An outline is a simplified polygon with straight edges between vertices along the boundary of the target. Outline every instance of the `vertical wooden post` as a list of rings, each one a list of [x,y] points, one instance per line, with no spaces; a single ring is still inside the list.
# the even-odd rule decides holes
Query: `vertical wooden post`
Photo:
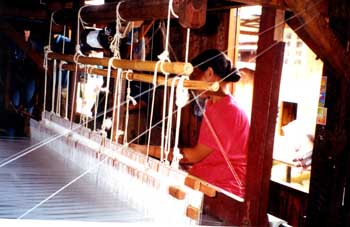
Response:
[[[270,177],[271,173],[273,145],[278,105],[278,100],[284,49],[284,43],[276,41],[277,28],[279,15],[278,10],[271,8],[263,7],[260,24],[260,28],[256,64],[256,70],[254,80],[254,89],[250,132],[248,144],[248,160],[247,175],[246,218],[248,222],[249,226],[268,226],[267,216],[268,194]],[[283,25],[278,28],[283,30]]]
[[[230,11],[229,33],[228,44],[228,50],[227,54],[228,56],[232,61],[235,66],[238,59],[238,46],[239,42],[238,37],[240,30],[240,22],[239,9],[237,8],[232,8]]]
[[[326,100],[325,105],[327,109],[327,121],[326,125],[317,125],[316,128],[314,147],[312,157],[312,164],[306,226],[349,226],[345,221],[345,212],[348,208],[349,197],[348,196],[349,190],[347,184],[347,177],[349,169],[349,116],[350,107],[348,99],[350,92],[349,83],[341,74],[337,74],[335,70],[329,64],[325,64],[323,76],[327,76]]]

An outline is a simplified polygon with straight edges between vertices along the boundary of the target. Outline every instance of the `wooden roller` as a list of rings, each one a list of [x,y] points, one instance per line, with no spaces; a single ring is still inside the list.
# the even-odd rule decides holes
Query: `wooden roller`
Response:
[[[194,80],[184,80],[184,87],[189,89],[196,90],[206,90],[214,92],[218,91],[220,86],[218,82],[209,82]],[[127,79],[127,77],[131,80],[144,82],[151,83],[153,82],[153,75],[148,74],[136,73],[128,73],[126,76],[126,73],[123,73],[122,76],[123,79]],[[92,68],[88,68],[87,72],[93,74],[95,74],[103,76],[107,76],[107,70],[103,69],[94,68],[90,67]],[[75,71],[76,68],[74,64],[64,64],[62,67],[63,69],[71,71]],[[159,85],[164,85],[166,79],[162,76],[158,76],[157,79],[156,83]],[[117,73],[114,69],[111,73],[111,77],[117,77]],[[167,86],[171,86],[172,80],[172,78],[169,78],[167,82]],[[85,70],[83,69],[79,69],[78,67],[78,70],[83,72]],[[177,85],[179,81],[176,81],[175,85]]]
[[[104,66],[108,66],[109,58],[101,58],[82,56],[74,57],[73,55],[69,55],[51,52],[47,54],[49,59],[55,59],[73,63],[77,62],[82,64],[97,65]],[[113,59],[112,66],[116,68],[130,69],[132,70],[143,71],[154,72],[157,61],[148,61],[132,60],[134,61],[119,59]],[[178,75],[182,74],[189,75],[193,72],[193,68],[192,64],[188,63],[178,62],[163,62],[163,68],[165,72]],[[159,63],[159,67],[157,67],[157,72],[162,72]]]

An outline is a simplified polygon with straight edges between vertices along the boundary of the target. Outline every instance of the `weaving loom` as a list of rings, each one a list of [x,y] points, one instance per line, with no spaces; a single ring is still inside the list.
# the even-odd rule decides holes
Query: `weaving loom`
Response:
[[[100,134],[75,123],[71,131],[70,122],[49,112],[44,112],[42,121],[31,120],[31,140],[1,141],[2,155],[1,170],[2,208],[0,212],[0,218],[9,218],[98,221],[157,223],[164,223],[185,225],[200,223],[203,193],[198,190],[214,195],[215,190],[203,182],[187,177],[187,173],[171,168],[156,160],[134,151],[114,142],[106,141]],[[25,157],[18,162],[6,164],[6,161],[13,157],[21,158],[22,154]],[[42,205],[30,210],[31,206],[41,201],[46,201]],[[46,200],[44,199],[49,195],[55,195]],[[63,186],[67,186],[62,191],[58,190]],[[186,186],[185,181],[190,187]],[[24,155],[30,152],[28,156]]]
[[[55,186],[59,191],[49,191],[54,194],[39,190],[37,197],[42,198],[51,195],[30,209],[24,207],[20,209],[16,208],[17,212],[7,209],[9,216],[4,212],[1,216],[5,218],[44,219],[64,219],[102,221],[113,221],[122,222],[126,221],[148,223],[146,222],[184,225],[201,223],[201,214],[204,192],[212,196],[216,193],[215,187],[192,177],[185,172],[142,154],[134,151],[126,146],[117,143],[113,141],[100,131],[87,128],[85,124],[81,125],[68,120],[64,113],[60,116],[60,100],[55,98],[60,89],[52,89],[52,99],[51,112],[43,112],[41,122],[31,119],[31,135],[32,139],[39,142],[28,148],[21,151],[19,157],[29,151],[37,154],[37,159],[46,162],[46,166],[58,158],[50,157],[54,154],[67,162],[74,163],[78,169],[72,170],[64,167],[65,176],[55,175],[42,179],[45,187],[51,186],[51,182],[61,178],[65,182]],[[97,202],[96,207],[102,206],[100,210],[91,206],[80,211],[74,211],[74,202],[65,203],[64,199],[61,205],[55,200],[65,198],[64,193],[66,189],[78,192],[83,191],[81,187],[89,189],[91,184],[95,184],[96,195],[102,193],[98,190],[109,192],[112,198],[105,198],[101,195],[95,197],[93,192],[86,198],[80,197],[82,203],[93,200]],[[43,177],[38,172],[23,181],[28,183]],[[193,83],[189,81],[184,85],[194,87],[203,85],[203,83]],[[19,207],[22,199],[27,207],[31,196],[25,199],[19,197]],[[32,188],[28,187],[22,194],[33,194]],[[51,168],[35,170],[46,172],[56,171]],[[92,213],[91,218],[84,219],[94,210],[98,210],[97,215]],[[53,88],[55,85],[60,78],[53,77]],[[218,86],[204,84],[205,87],[214,88]],[[117,201],[115,206],[105,201]],[[40,150],[45,146],[51,153]],[[83,177],[89,179],[80,183]],[[73,180],[66,179],[72,174]],[[2,188],[12,188],[5,184]],[[37,163],[31,160],[31,166]],[[1,165],[7,165],[6,161]],[[3,201],[4,205],[9,201]],[[124,212],[124,206],[128,208]],[[18,212],[24,212],[21,216]],[[69,196],[75,198],[74,194]],[[22,170],[21,166],[16,167]],[[164,84],[163,80],[159,80]]]
[[[40,122],[31,119],[31,140],[1,141],[2,166],[5,160],[26,152],[32,153],[19,162],[11,163],[1,170],[1,189],[2,194],[0,214],[0,218],[15,218],[41,220],[70,220],[95,222],[150,223],[173,224],[177,225],[208,224],[220,224],[220,221],[208,216],[201,218],[201,211],[203,203],[203,191],[209,195],[215,195],[215,190],[210,185],[193,178],[188,178],[187,173],[180,170],[173,169],[154,159],[149,159],[144,155],[127,148],[123,148],[122,145],[104,140],[101,135],[77,124],[73,125],[73,130],[69,129],[70,122],[51,113],[46,112]],[[44,201],[51,192],[55,194],[39,207],[31,210],[32,205]],[[56,190],[68,184],[68,186],[55,195]],[[11,154],[18,150],[22,151],[15,154]],[[72,179],[76,179],[73,183]]]
[[[21,193],[35,194],[36,200],[36,205],[32,207],[24,207],[16,212],[5,212],[12,201],[2,201],[1,203],[7,204],[0,214],[0,218],[39,219],[64,219],[73,220],[157,223],[177,226],[203,224],[220,225],[220,221],[208,215],[203,216],[204,204],[204,196],[213,197],[219,194],[238,201],[242,203],[243,199],[236,196],[197,178],[178,168],[178,162],[173,166],[163,160],[157,160],[135,151],[128,147],[125,135],[123,144],[118,143],[122,134],[127,132],[127,122],[123,133],[119,124],[121,104],[120,95],[123,80],[132,80],[153,83],[153,93],[158,86],[165,86],[165,97],[168,85],[172,87],[171,95],[175,88],[211,91],[216,92],[219,88],[219,84],[190,80],[189,76],[193,70],[192,65],[186,62],[170,62],[168,54],[167,45],[158,62],[120,59],[118,51],[120,40],[112,40],[118,43],[113,46],[114,58],[98,58],[81,55],[78,50],[74,56],[52,52],[49,46],[45,53],[45,85],[43,111],[41,121],[31,120],[31,136],[34,141],[38,141],[34,146],[20,152],[19,157],[30,152],[34,152],[37,160],[55,164],[46,168],[35,170],[45,172],[56,171],[51,168],[57,164],[57,170],[60,174],[46,177],[38,172],[23,180],[28,183],[32,181],[31,177],[40,179],[45,188],[51,188],[50,192],[38,191],[36,195],[29,187]],[[77,84],[79,73],[89,76],[93,74],[107,77],[105,88],[99,87],[99,92],[106,92],[102,126],[101,130],[96,128],[96,111],[93,117],[89,110],[80,110],[80,124],[74,122],[78,95],[84,93],[83,86]],[[74,72],[72,93],[67,96],[64,103],[61,99],[62,90],[61,83],[63,69]],[[106,119],[108,97],[111,79],[114,79],[112,119]],[[11,165],[4,174],[9,174],[14,169],[22,171],[22,166]],[[25,205],[30,197],[16,201],[15,209],[21,206],[21,200],[25,200]],[[52,81],[48,80],[48,70],[52,66]],[[61,185],[51,185],[56,178],[61,179]],[[127,111],[131,95],[127,93],[126,97]],[[95,124],[93,130],[87,127],[93,119]],[[80,204],[94,201],[85,208],[81,208]],[[153,76],[142,73],[146,71],[155,72]],[[52,92],[48,94],[47,84],[51,85]],[[178,110],[178,125],[180,120],[181,106]],[[13,188],[11,184],[0,188]],[[169,7],[168,24],[170,20],[170,0]],[[171,120],[166,129],[171,130]],[[79,201],[68,202],[76,197]],[[59,61],[59,68],[57,77],[57,61]],[[165,108],[162,115],[165,123]],[[172,109],[169,109],[169,120],[172,113]],[[64,193],[74,191],[66,197]],[[169,73],[177,76],[168,78]],[[0,164],[2,166],[7,165],[6,161]],[[68,107],[68,98],[72,103]],[[174,144],[178,144],[178,135]],[[86,77],[81,84],[86,84]],[[151,119],[150,127],[154,126]],[[111,128],[110,135],[106,132]],[[165,98],[163,105],[167,106]],[[164,142],[169,146],[171,142]],[[80,192],[85,195],[81,198]],[[182,106],[188,101],[184,100]],[[52,59],[54,64],[49,64]],[[79,103],[84,103],[83,98]],[[164,76],[158,76],[161,72]],[[47,106],[51,101],[51,107]],[[173,103],[167,105],[172,107]]]
[[[148,166],[143,164],[147,161],[146,156],[123,147],[119,144],[108,141],[103,141],[102,136],[78,125],[74,125],[72,131],[61,125],[69,125],[69,121],[57,117],[46,112],[44,119],[39,123],[32,121],[32,135],[41,141],[47,138],[58,138],[48,144],[55,152],[68,158],[83,169],[91,169],[92,172],[98,171],[98,180],[95,175],[93,180],[108,190],[113,192],[125,199],[130,207],[140,211],[155,222],[168,223],[177,223],[182,224],[194,223],[199,220],[199,211],[201,207],[203,193],[189,188],[183,185],[186,175],[185,173],[178,170],[171,169],[150,158]]]
[[[77,165],[47,147],[42,147],[37,149],[32,153],[25,157],[5,167],[0,170],[0,190],[1,194],[0,203],[0,219],[15,219],[19,217],[28,210],[71,180],[82,171]],[[130,207],[125,199],[123,200],[98,182],[104,179],[98,174],[98,170],[96,170],[72,185],[23,218],[34,220],[61,220],[97,222],[130,222],[131,217],[134,222],[139,222],[146,223],[152,221],[152,218],[148,218],[140,212]],[[19,139],[15,140],[1,139],[0,141],[1,161],[15,152],[27,150],[39,143],[33,139]]]

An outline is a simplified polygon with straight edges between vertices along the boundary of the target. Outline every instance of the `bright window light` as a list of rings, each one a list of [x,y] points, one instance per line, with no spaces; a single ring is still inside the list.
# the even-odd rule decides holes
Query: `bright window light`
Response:
[[[89,5],[103,5],[104,4],[104,0],[88,0],[84,2],[86,3],[84,4]]]

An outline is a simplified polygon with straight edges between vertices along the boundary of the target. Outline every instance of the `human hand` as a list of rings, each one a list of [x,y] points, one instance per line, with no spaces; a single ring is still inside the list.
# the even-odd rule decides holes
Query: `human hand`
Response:
[[[311,166],[312,160],[312,151],[312,150],[305,153],[300,155],[293,159],[293,162],[295,162],[297,167],[301,167],[305,169],[306,169]]]

